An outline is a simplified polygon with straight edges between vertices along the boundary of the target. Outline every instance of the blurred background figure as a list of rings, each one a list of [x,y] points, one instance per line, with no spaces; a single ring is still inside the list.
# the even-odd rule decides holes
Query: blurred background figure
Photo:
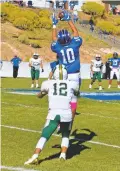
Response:
[[[13,65],[13,78],[17,78],[18,74],[19,64],[20,64],[22,60],[17,56],[17,55],[16,53],[12,59],[11,58],[11,62]]]
[[[0,61],[0,70],[1,70],[3,65],[3,61],[1,59]]]
[[[93,33],[94,30],[94,22],[92,16],[89,21],[90,29]]]
[[[74,9],[73,12],[73,20],[75,24],[78,20],[78,13],[77,9]]]
[[[98,54],[96,54],[95,59],[91,61],[91,65],[90,69],[91,69],[92,78],[91,82],[89,86],[89,89],[91,89],[93,84],[96,80],[97,78],[99,86],[99,90],[102,90],[102,84],[101,86],[102,78],[101,80],[102,76],[102,70],[103,64],[101,56]]]
[[[29,0],[28,3],[28,7],[31,7],[29,8],[33,7],[33,3],[32,0]]]
[[[109,59],[108,59],[105,64],[106,68],[105,79],[110,79],[110,71],[111,71]]]
[[[120,89],[120,75],[119,71],[120,67],[120,57],[119,59],[118,54],[119,53],[115,52],[113,53],[113,57],[109,59],[111,71],[110,72],[110,77],[109,84],[108,88],[110,89],[111,87],[112,81],[114,77],[115,74],[117,78],[118,89],[119,87]]]
[[[39,81],[40,71],[40,66],[42,70],[43,73],[44,71],[43,66],[42,59],[40,58],[38,53],[34,53],[32,58],[30,58],[29,63],[29,67],[31,67],[31,75],[32,81],[31,88],[34,88],[34,84],[36,83],[36,88],[39,88],[39,83],[38,79]]]

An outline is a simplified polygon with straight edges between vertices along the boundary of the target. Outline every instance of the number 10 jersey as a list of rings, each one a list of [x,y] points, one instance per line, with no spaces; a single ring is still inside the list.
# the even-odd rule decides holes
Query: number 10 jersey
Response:
[[[66,45],[62,45],[57,41],[53,42],[51,46],[52,51],[56,53],[57,53],[59,63],[61,63],[66,66],[66,67],[68,74],[72,73],[76,73],[78,71],[79,73],[80,67],[80,58],[79,49],[82,44],[82,38],[80,37],[74,37],[72,38],[70,43]]]

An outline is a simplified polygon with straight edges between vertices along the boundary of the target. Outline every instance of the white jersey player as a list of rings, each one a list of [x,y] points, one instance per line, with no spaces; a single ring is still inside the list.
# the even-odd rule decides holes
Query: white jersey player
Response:
[[[30,58],[29,63],[31,64],[31,68],[32,67],[36,70],[40,70],[40,65],[42,61],[42,59],[38,57],[40,56],[37,54],[33,54],[33,56],[34,57]]]
[[[99,85],[99,90],[102,90],[101,81],[101,74],[102,74],[101,70],[103,66],[103,61],[102,63],[101,56],[100,55],[96,55],[95,59],[91,61],[92,63],[91,64],[91,68],[92,80],[89,86],[90,90],[92,87],[92,86],[96,79],[98,79]]]
[[[48,80],[42,83],[41,90],[41,91],[38,95],[38,97],[42,97],[46,94],[48,94],[49,104],[49,109],[46,123],[44,129],[43,129],[41,137],[38,142],[36,146],[36,148],[34,154],[25,164],[32,164],[36,162],[38,158],[39,153],[41,152],[45,144],[50,137],[56,129],[59,124],[60,124],[61,131],[62,135],[61,149],[61,153],[60,158],[66,159],[66,154],[69,144],[69,136],[71,128],[72,114],[70,103],[72,98],[73,94],[79,90],[79,88],[76,84],[76,82],[67,80],[67,71],[63,65],[57,65],[55,71],[54,69],[54,73],[53,78],[56,80]]]
[[[29,65],[31,68],[31,75],[32,81],[31,88],[34,88],[34,84],[36,81],[36,88],[40,87],[39,86],[38,81],[40,73],[40,66],[42,70],[43,73],[44,71],[42,61],[42,60],[43,59],[39,58],[39,54],[35,53],[34,52],[32,59],[31,57],[29,61]]]

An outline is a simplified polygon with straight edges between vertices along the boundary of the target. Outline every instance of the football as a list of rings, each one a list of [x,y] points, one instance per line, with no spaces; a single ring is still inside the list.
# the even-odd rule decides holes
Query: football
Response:
[[[59,12],[58,17],[60,20],[64,17],[64,12]]]

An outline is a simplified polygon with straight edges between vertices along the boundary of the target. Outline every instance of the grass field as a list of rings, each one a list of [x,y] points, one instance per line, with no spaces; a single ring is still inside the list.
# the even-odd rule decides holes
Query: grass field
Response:
[[[120,171],[120,101],[110,101],[112,102],[97,101],[84,98],[79,98],[78,103],[78,110],[80,114],[76,116],[73,127],[71,136],[75,138],[70,140],[70,145],[67,156],[68,159],[64,162],[59,160],[61,138],[54,134],[51,138],[47,143],[43,151],[39,157],[40,161],[39,165],[24,166],[24,162],[32,155],[37,142],[40,136],[41,131],[44,125],[47,114],[48,107],[47,98],[39,99],[35,96],[31,95],[20,95],[7,93],[4,88],[29,88],[31,83],[31,79],[26,79],[20,78],[16,79],[10,78],[2,78],[2,86],[1,97],[2,101],[1,122],[1,135],[2,139],[1,144],[1,164],[4,169],[0,169],[5,171],[9,170],[28,171],[33,171],[37,170],[42,171]],[[90,80],[83,80],[82,85],[81,91],[89,91],[88,87]],[[117,82],[113,81],[113,88],[108,91],[120,91],[115,88]],[[108,82],[103,80],[103,86],[107,92]],[[97,83],[96,83],[91,91],[96,91]]]

